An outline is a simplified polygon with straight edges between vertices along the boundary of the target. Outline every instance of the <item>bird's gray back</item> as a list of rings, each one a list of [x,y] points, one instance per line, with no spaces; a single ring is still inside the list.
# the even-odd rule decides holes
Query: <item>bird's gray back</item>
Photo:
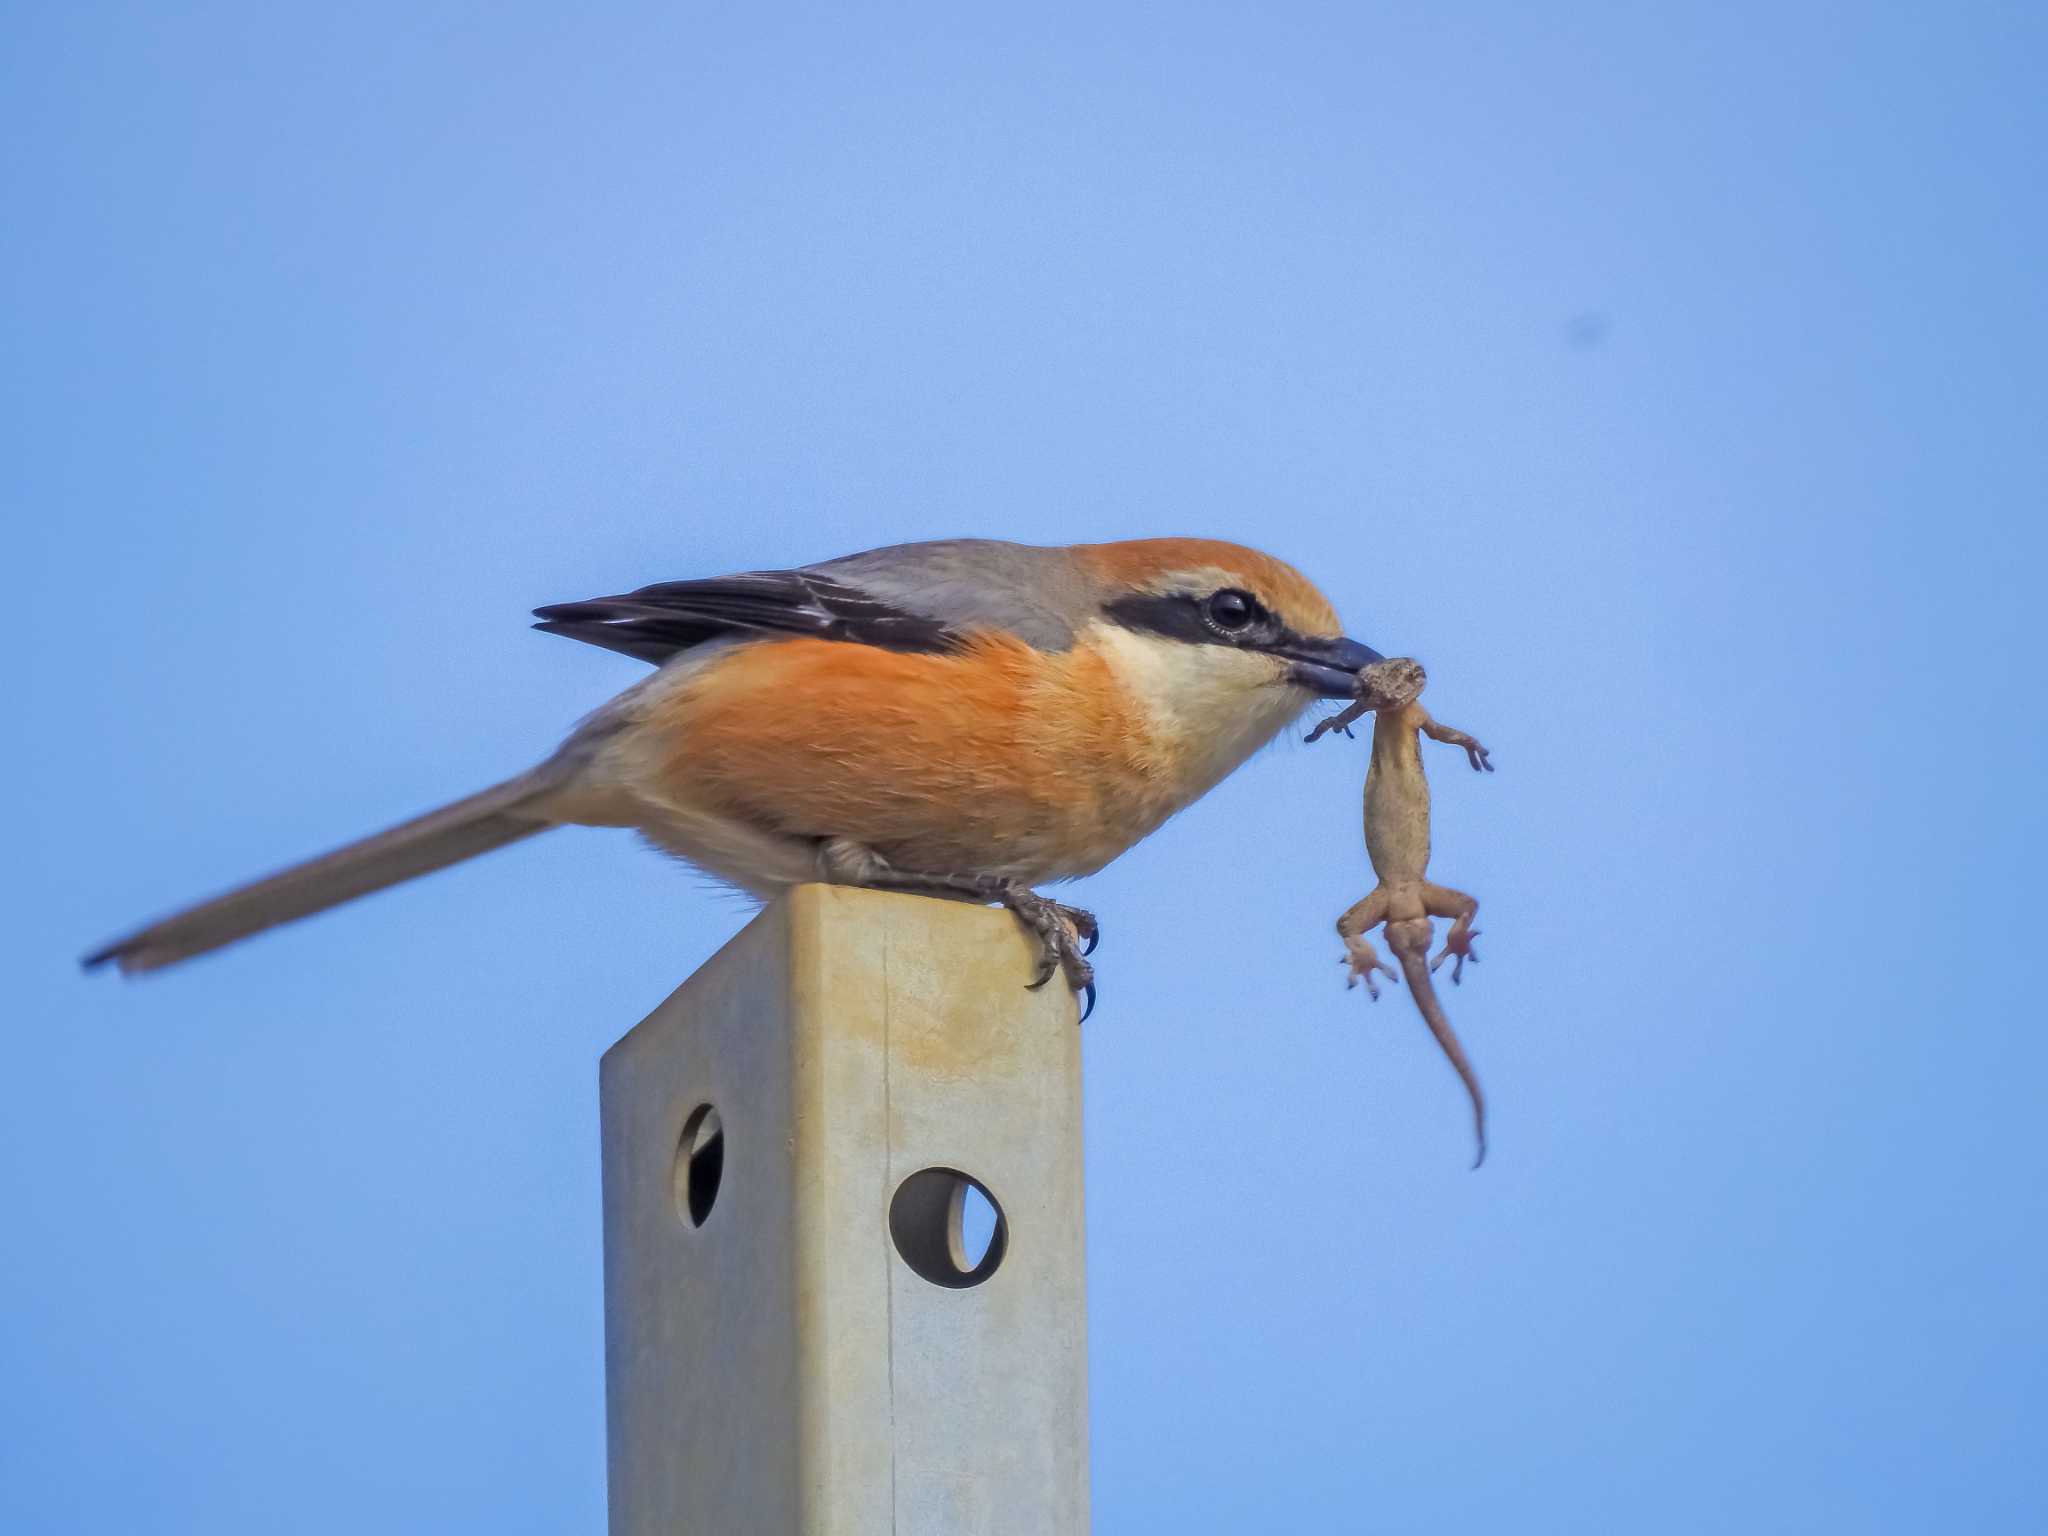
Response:
[[[885,602],[963,630],[984,627],[1005,629],[1044,650],[1067,650],[1083,624],[1100,610],[1101,591],[1070,550],[983,539],[948,539],[888,546],[808,566],[803,570],[850,584]]]

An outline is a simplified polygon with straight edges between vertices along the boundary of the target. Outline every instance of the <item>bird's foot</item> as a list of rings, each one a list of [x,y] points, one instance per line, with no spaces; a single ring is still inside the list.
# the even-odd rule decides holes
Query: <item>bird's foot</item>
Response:
[[[917,873],[894,868],[878,854],[849,840],[833,839],[819,845],[819,870],[826,880],[869,888],[1000,904],[1013,913],[1040,947],[1040,963],[1028,985],[1032,989],[1043,987],[1058,970],[1074,992],[1084,994],[1081,1021],[1092,1013],[1096,999],[1093,968],[1086,958],[1099,941],[1099,924],[1092,913],[1040,895],[1018,880],[1002,876]]]
[[[1082,1021],[1093,1011],[1096,998],[1093,967],[1086,958],[1099,938],[1099,925],[1092,914],[1041,895],[1017,880],[994,881],[992,896],[1015,915],[1040,946],[1040,962],[1028,987],[1035,990],[1045,985],[1056,971],[1062,974],[1071,990],[1084,995]]]
[[[1090,911],[1059,902],[1051,902],[1073,930],[1081,946],[1080,953],[1084,956],[1092,954],[1100,940],[1100,927],[1097,918]]]

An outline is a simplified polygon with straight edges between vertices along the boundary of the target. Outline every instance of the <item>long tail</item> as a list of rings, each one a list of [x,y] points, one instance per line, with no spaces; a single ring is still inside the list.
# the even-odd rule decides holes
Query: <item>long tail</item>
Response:
[[[543,831],[554,824],[539,805],[558,785],[545,765],[526,774],[173,915],[96,950],[81,961],[88,970],[112,962],[126,975],[158,969]]]
[[[1485,1102],[1479,1083],[1459,1040],[1437,998],[1427,960],[1427,936],[1418,947],[1395,942],[1390,932],[1389,938],[1423,1019],[1466,1088],[1472,1104],[1477,1150],[1473,1168],[1483,1165],[1487,1149]]]

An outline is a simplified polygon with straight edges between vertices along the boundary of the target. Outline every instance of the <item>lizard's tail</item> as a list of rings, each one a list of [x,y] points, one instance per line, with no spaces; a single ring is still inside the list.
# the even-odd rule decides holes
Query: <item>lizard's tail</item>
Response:
[[[1397,934],[1395,930],[1405,924],[1388,924],[1387,934],[1422,1017],[1467,1090],[1472,1105],[1477,1148],[1473,1169],[1483,1165],[1487,1149],[1485,1101],[1482,1090],[1459,1040],[1441,1006],[1434,989],[1428,959],[1429,929],[1426,919],[1420,925],[1420,934]]]

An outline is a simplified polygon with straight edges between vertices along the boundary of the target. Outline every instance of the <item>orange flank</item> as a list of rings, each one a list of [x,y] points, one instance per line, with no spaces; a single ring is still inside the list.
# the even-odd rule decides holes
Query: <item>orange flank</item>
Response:
[[[699,806],[792,836],[852,838],[904,869],[1014,874],[1022,879],[1093,871],[1154,829],[1178,808],[1172,753],[1093,647],[1044,653],[1002,633],[983,632],[954,654],[905,653],[803,638],[740,647],[702,670],[663,713],[670,721],[662,766]],[[804,757],[820,762],[817,772],[791,774],[788,764]]]

